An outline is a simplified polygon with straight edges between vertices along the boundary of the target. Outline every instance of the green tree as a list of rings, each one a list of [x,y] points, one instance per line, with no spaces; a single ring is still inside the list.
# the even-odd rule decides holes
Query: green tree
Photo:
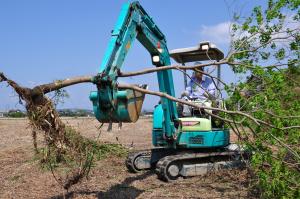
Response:
[[[300,131],[299,127],[300,123],[300,86],[300,66],[299,62],[300,52],[300,36],[299,32],[300,28],[300,17],[299,0],[279,0],[277,1],[269,0],[265,10],[260,5],[254,8],[251,16],[245,19],[235,15],[235,22],[232,26],[232,43],[230,52],[228,58],[235,73],[244,75],[248,73],[249,77],[246,82],[241,81],[233,85],[225,87],[230,95],[228,102],[228,107],[248,114],[255,118],[252,120],[239,115],[230,116],[236,121],[240,121],[240,123],[231,126],[240,137],[241,140],[245,143],[253,150],[254,154],[251,161],[253,170],[257,177],[257,187],[261,192],[261,196],[267,198],[300,198]]]

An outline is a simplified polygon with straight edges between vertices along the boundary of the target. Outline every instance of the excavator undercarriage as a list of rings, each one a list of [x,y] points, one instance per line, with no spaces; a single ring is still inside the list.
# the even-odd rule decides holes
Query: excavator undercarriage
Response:
[[[167,182],[175,180],[179,177],[185,177],[202,175],[223,169],[243,168],[247,166],[250,155],[250,153],[239,148],[237,145],[234,144],[227,147],[218,149],[194,149],[190,150],[184,149],[177,149],[155,148],[150,150],[146,150],[135,152],[131,152],[128,156],[126,160],[126,166],[130,172],[134,172],[135,173],[144,170],[155,170],[157,174],[159,179]]]

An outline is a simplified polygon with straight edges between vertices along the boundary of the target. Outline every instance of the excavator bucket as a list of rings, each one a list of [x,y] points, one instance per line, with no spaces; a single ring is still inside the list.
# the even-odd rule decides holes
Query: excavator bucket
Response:
[[[114,108],[106,108],[104,104],[99,99],[99,93],[100,92],[96,91],[91,92],[90,97],[90,99],[93,103],[93,107],[94,113],[99,122],[104,123],[111,123],[111,122],[115,123],[124,122],[128,123],[135,122],[137,121],[140,115],[143,103],[145,96],[145,94],[131,89],[121,89],[117,91],[116,96],[116,100],[115,104],[116,104]],[[141,87],[145,88],[147,86],[145,85],[141,86]]]

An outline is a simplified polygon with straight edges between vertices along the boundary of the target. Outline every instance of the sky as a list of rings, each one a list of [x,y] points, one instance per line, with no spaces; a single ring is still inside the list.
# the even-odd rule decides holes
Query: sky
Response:
[[[96,0],[82,1],[76,0],[25,0],[0,0],[0,70],[10,78],[25,86],[32,87],[39,84],[81,75],[95,75],[98,71],[110,38],[110,34],[116,22],[122,6],[125,0]],[[140,0],[141,4],[157,25],[166,36],[169,50],[186,47],[195,46],[201,41],[210,41],[215,43],[226,55],[230,39],[229,31],[233,10],[248,16],[253,7],[266,1],[254,0],[148,0]],[[92,104],[89,99],[89,93],[97,88],[92,84],[79,84],[66,89],[70,96],[64,103],[57,108],[77,108],[92,109]],[[128,54],[122,67],[122,71],[134,71],[153,66],[148,52],[136,40]],[[14,92],[3,83],[0,83],[0,111],[6,111],[10,109],[24,109],[19,103],[18,98]],[[148,84],[150,90],[158,90],[156,74],[149,74],[143,76],[119,79],[120,82],[143,84]],[[183,90],[183,75],[178,72],[173,72],[176,96],[180,95]],[[238,77],[233,74],[228,66],[223,66],[222,71],[222,79],[226,82],[236,81]],[[159,100],[157,97],[146,96],[143,109],[152,110]]]

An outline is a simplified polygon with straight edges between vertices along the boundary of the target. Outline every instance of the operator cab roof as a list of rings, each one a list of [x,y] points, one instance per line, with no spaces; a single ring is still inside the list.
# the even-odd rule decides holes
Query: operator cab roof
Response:
[[[221,60],[224,58],[224,53],[219,49],[218,49],[216,45],[209,42],[209,41],[200,42],[197,46],[185,48],[177,49],[172,50],[169,52],[171,57],[177,62],[182,64],[183,63],[194,62],[198,61]]]

